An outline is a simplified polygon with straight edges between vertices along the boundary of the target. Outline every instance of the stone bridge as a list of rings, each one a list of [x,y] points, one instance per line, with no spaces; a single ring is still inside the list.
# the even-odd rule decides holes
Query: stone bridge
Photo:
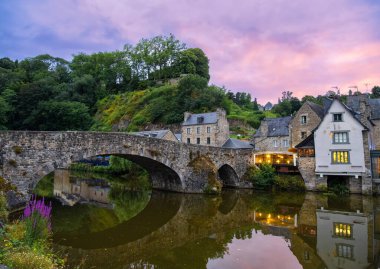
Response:
[[[34,188],[41,178],[58,168],[66,168],[73,162],[99,155],[114,155],[123,157],[134,162],[146,169],[150,174],[153,188],[188,193],[201,193],[206,189],[215,186],[218,181],[225,186],[240,188],[251,187],[250,183],[243,181],[243,176],[251,162],[252,150],[248,149],[231,149],[187,144],[159,139],[144,137],[123,133],[77,132],[42,132],[20,131],[2,131],[0,135],[0,176],[10,181],[17,186],[18,190],[25,194]]]

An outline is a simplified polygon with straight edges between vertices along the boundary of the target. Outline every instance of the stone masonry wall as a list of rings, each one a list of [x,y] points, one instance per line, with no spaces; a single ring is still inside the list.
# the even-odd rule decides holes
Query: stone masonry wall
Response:
[[[291,140],[291,147],[295,147],[298,144],[304,140],[305,139],[301,137],[301,133],[303,132],[307,133],[305,138],[311,134],[313,130],[317,127],[321,120],[317,114],[312,110],[308,103],[304,103],[302,106],[295,115],[290,124]],[[305,124],[301,124],[301,116],[306,116],[307,120]]]

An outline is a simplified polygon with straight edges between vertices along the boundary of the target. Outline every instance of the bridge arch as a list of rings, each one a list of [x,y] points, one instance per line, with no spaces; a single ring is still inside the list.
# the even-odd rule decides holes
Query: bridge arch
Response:
[[[223,186],[228,187],[238,187],[239,185],[239,178],[236,172],[233,167],[228,164],[223,164],[218,170],[218,176],[219,180],[221,180],[223,184]]]

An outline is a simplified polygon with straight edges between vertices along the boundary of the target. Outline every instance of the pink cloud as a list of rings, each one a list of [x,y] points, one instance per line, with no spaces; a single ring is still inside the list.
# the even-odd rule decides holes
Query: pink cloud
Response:
[[[12,25],[13,34],[30,38],[47,31],[53,33],[58,40],[66,42],[77,40],[81,42],[80,48],[72,47],[72,54],[85,51],[87,46],[93,48],[86,51],[122,49],[124,43],[136,43],[140,38],[172,33],[192,47],[201,47],[210,59],[211,82],[217,85],[224,85],[231,90],[249,91],[263,103],[269,100],[275,102],[283,90],[293,91],[295,95],[300,97],[305,94],[323,94],[333,86],[339,86],[346,92],[348,86],[357,85],[361,90],[365,90],[364,83],[380,84],[378,72],[380,68],[380,33],[378,29],[380,5],[369,1],[343,0],[330,1],[276,0],[271,1],[251,0],[225,1],[153,0],[149,1],[89,0],[80,1],[76,0],[56,1],[42,0],[38,1],[25,1],[16,9],[24,19],[24,28]],[[57,47],[56,53],[58,57],[60,52]]]

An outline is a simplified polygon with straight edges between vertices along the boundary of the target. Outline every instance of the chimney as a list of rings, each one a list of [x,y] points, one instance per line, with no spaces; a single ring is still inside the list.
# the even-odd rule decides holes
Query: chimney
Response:
[[[192,113],[188,112],[185,112],[184,115],[184,122],[185,122],[191,117]]]

